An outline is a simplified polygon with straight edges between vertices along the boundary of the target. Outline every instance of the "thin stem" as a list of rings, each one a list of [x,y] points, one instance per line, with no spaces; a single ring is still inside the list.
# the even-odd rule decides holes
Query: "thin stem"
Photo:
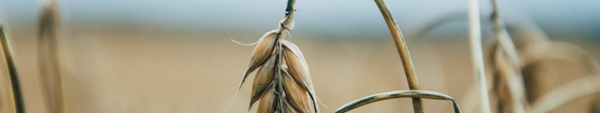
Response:
[[[396,46],[400,56],[405,72],[409,84],[409,88],[412,90],[417,90],[420,88],[419,87],[413,64],[409,53],[408,48],[400,30],[396,22],[387,6],[383,0],[375,0],[375,1],[381,12],[383,17],[384,18],[389,29]],[[414,112],[417,113],[423,113],[424,109],[422,105],[422,100],[419,98],[412,98],[413,102]]]
[[[438,100],[451,100],[453,103],[455,113],[460,113],[462,112],[459,105],[458,104],[453,97],[449,96],[449,95],[437,92],[421,90],[400,90],[398,91],[394,91],[386,92],[375,94],[358,99],[342,106],[331,112],[332,113],[344,113],[359,107],[372,103],[384,100],[399,98],[408,98],[415,97],[431,99]]]
[[[2,46],[9,73],[12,87],[14,100],[16,109],[16,113],[25,113],[24,104],[23,98],[17,71],[14,62],[12,55],[12,53],[9,47],[7,38],[5,34],[2,26],[0,26],[0,39]]]
[[[507,32],[503,21],[501,20],[498,7],[497,0],[492,0],[492,5],[493,9],[492,18],[495,34],[498,41],[499,47],[497,50],[500,50],[495,53],[495,63],[499,73],[504,82],[508,83],[504,85],[508,88],[508,95],[498,97],[500,98],[504,98],[506,102],[500,103],[512,106],[513,107],[505,107],[500,111],[519,112],[525,112],[530,107],[525,103],[527,102],[524,87],[525,87],[521,73],[522,73],[520,67],[519,68],[520,63],[514,44]],[[502,95],[501,93],[497,95]]]
[[[59,55],[58,44],[57,31],[59,23],[58,7],[55,0],[50,0],[44,7],[40,16],[38,26],[38,62],[40,66],[39,68],[41,73],[40,75],[42,80],[43,87],[44,92],[46,96],[46,102],[48,109],[48,113],[60,113],[64,112],[64,105],[61,75],[60,68]]]
[[[476,81],[479,85],[480,95],[480,104],[482,111],[482,113],[490,113],[489,97],[488,96],[487,85],[485,73],[485,70],[483,62],[483,57],[481,41],[481,33],[480,26],[479,9],[478,0],[470,0],[469,5],[469,21],[470,29],[469,33],[471,49],[472,53],[473,64],[475,72]]]
[[[492,19],[495,33],[496,37],[499,42],[500,45],[508,56],[510,63],[511,61],[511,66],[515,67],[519,67],[519,61],[515,46],[512,40],[509,36],[503,21],[500,18],[500,16],[498,10],[497,0],[492,0],[493,8]],[[521,69],[517,68],[515,69],[519,70]]]
[[[295,11],[295,1],[297,0],[288,0],[288,1],[285,12],[285,17],[281,24],[284,25],[286,25],[290,23],[293,19]]]
[[[289,12],[290,12],[294,10],[295,8],[294,9],[295,1],[297,0],[288,0],[286,8],[286,10],[284,11]]]
[[[591,75],[589,76],[582,77],[564,84],[560,86],[554,88],[543,95],[538,99],[534,101],[531,105],[532,105],[530,113],[544,113],[549,112],[566,103],[575,99],[580,98],[587,95],[591,95],[595,93],[600,93],[600,75]]]

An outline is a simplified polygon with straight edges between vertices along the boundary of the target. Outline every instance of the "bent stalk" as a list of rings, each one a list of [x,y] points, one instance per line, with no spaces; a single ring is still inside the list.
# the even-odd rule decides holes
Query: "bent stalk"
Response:
[[[405,41],[399,28],[389,9],[383,0],[375,0],[375,1],[381,12],[383,17],[384,18],[389,29],[398,51],[404,68],[407,79],[409,84],[409,88],[412,90],[419,90],[419,87],[417,77],[415,73],[414,67]],[[422,105],[422,100],[419,98],[412,98],[413,102],[414,112],[417,113],[423,113],[424,109]]]

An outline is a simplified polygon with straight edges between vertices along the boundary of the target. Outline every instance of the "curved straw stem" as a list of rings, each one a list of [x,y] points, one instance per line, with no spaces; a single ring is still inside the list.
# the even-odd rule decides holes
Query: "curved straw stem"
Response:
[[[25,113],[25,108],[23,99],[22,94],[21,87],[17,71],[15,66],[11,49],[10,49],[8,44],[8,40],[5,34],[2,26],[0,24],[0,39],[2,46],[9,73],[13,92],[13,96],[16,109],[16,113]]]
[[[402,90],[398,91],[393,91],[376,94],[364,97],[342,106],[333,111],[332,113],[343,113],[368,104],[371,103],[384,100],[398,98],[424,98],[440,100],[451,100],[453,103],[455,113],[461,113],[460,107],[453,97],[450,96],[442,93],[430,91],[420,90]]]
[[[495,34],[498,41],[498,42],[508,57],[509,60],[512,66],[518,69],[519,65],[520,65],[519,58],[517,54],[515,46],[507,31],[504,23],[501,19],[498,10],[497,0],[492,0],[493,7],[493,11],[492,18]]]
[[[408,48],[400,30],[396,22],[387,6],[383,0],[375,0],[375,1],[381,12],[383,17],[384,18],[389,29],[398,51],[404,68],[407,79],[409,84],[409,88],[412,90],[418,90],[419,88],[417,77],[415,73],[414,67],[410,56]],[[414,112],[417,113],[423,113],[424,109],[422,105],[422,100],[419,98],[412,98],[413,102]]]
[[[548,112],[567,102],[583,96],[596,93],[600,93],[600,78],[598,75],[596,75],[583,77],[556,88],[543,95],[533,103],[532,102],[531,113],[543,113]]]
[[[473,64],[475,72],[476,81],[479,86],[480,97],[482,113],[490,113],[489,97],[488,96],[486,79],[485,72],[483,57],[481,41],[481,33],[480,26],[479,9],[478,0],[470,0],[469,5],[469,21],[470,29],[469,33],[471,49],[472,53]]]

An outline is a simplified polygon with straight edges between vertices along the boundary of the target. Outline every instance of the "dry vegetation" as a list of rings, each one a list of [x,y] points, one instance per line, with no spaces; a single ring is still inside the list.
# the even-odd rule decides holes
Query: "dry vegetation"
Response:
[[[496,0],[492,0],[493,10],[490,23],[480,22],[478,0],[470,0],[469,16],[470,34],[470,46],[476,85],[467,89],[466,93],[445,93],[423,90],[419,86],[415,67],[406,42],[391,12],[383,0],[374,0],[378,7],[389,29],[399,56],[408,85],[409,90],[386,91],[363,97],[345,104],[335,103],[340,106],[330,112],[336,113],[343,113],[370,104],[380,106],[384,104],[373,104],[383,100],[402,98],[411,98],[414,113],[425,113],[425,104],[422,99],[451,100],[453,106],[451,110],[457,113],[463,112],[458,104],[467,104],[465,112],[502,113],[543,113],[553,111],[566,103],[582,97],[593,97],[588,107],[590,112],[598,112],[600,107],[600,66],[595,59],[580,46],[567,42],[550,40],[536,25],[520,26],[521,32],[530,33],[525,36],[519,36],[518,32],[512,35],[520,38],[511,37],[504,22],[501,18]],[[248,94],[250,98],[243,98],[249,105],[247,111],[252,111],[253,106],[257,105],[256,112],[263,113],[280,112],[299,112],[308,113],[329,112],[319,108],[321,101],[317,96],[316,90],[327,85],[314,85],[312,80],[326,82],[336,80],[321,80],[323,75],[313,73],[316,77],[311,77],[308,63],[312,58],[323,62],[328,60],[306,57],[297,45],[284,38],[294,28],[295,0],[288,0],[284,18],[280,21],[277,29],[265,33],[257,42],[250,44],[244,44],[234,41],[240,45],[249,46],[255,45],[246,68],[229,107],[228,112],[234,111],[239,91],[243,95]],[[63,72],[69,63],[62,65],[60,47],[58,31],[59,27],[58,8],[57,2],[51,1],[43,9],[39,20],[37,46],[40,83],[43,87],[41,91],[48,113],[81,112],[91,105],[79,104],[87,102],[77,101],[77,98],[93,98],[92,94],[81,96],[76,96],[66,99],[68,94],[76,95],[77,89],[72,86],[68,86],[82,81],[77,81],[73,74],[67,74]],[[2,112],[17,113],[25,113],[25,106],[20,81],[14,61],[10,44],[1,25],[0,33],[5,61],[9,76],[1,79],[9,78],[10,85],[2,84],[3,91],[1,96],[0,107]],[[569,82],[551,87],[543,84],[550,79],[544,75],[550,70],[536,69],[545,63],[559,61],[580,66],[590,76],[583,76]],[[495,42],[491,45],[492,49],[488,52],[484,52],[481,39],[481,24],[490,24],[493,28]],[[246,79],[255,73],[250,93],[244,93],[243,86]],[[452,97],[460,94],[472,95],[462,99],[468,101],[461,101]],[[127,112],[145,112],[141,108],[151,108],[144,106],[137,110],[126,109]],[[310,54],[318,53],[316,47],[307,47]],[[324,90],[318,94],[329,95],[336,92]],[[336,96],[319,96],[325,101]],[[489,66],[492,75],[487,75],[485,66]],[[489,62],[484,62],[484,54],[490,57]],[[491,77],[491,88],[488,85],[486,77]],[[431,111],[451,111],[446,109],[436,110],[432,106]],[[384,54],[375,54],[370,57],[380,57]],[[368,76],[363,77],[372,79],[380,76]],[[146,103],[142,102],[130,102],[137,105]],[[363,46],[373,46],[377,44],[367,44]],[[106,88],[119,88],[119,85]],[[341,63],[337,68],[344,68]],[[335,75],[331,70],[324,70]],[[11,92],[9,97],[4,92]],[[391,67],[386,64],[380,67]],[[457,91],[463,88],[452,88]],[[385,86],[397,88],[401,86]],[[312,69],[320,67],[313,65]],[[464,77],[458,79],[466,81]],[[336,63],[332,61],[323,63]],[[361,90],[352,88],[348,90]],[[477,112],[476,106],[480,107]],[[441,101],[430,101],[436,103]],[[322,57],[326,56],[312,55]],[[430,59],[421,59],[425,61]],[[367,89],[371,87],[362,87]]]
[[[4,32],[4,28],[0,22],[0,40],[2,45],[3,57],[5,58],[6,66],[8,69],[8,73],[9,77],[7,78],[11,81],[2,81],[5,83],[10,83],[10,85],[6,84],[7,85],[4,85],[3,89],[10,89],[9,92],[13,92],[8,96],[4,96],[6,97],[1,100],[9,100],[7,101],[3,101],[3,107],[0,107],[7,111],[3,111],[3,112],[7,112],[24,113],[25,111],[25,105],[23,99],[22,89],[21,87],[19,78],[13,58],[12,51],[10,47],[8,42],[8,38]]]
[[[233,107],[236,98],[240,88],[245,81],[248,75],[260,67],[254,79],[252,88],[251,99],[249,109],[259,100],[257,112],[266,113],[278,112],[282,113],[287,112],[300,112],[304,113],[313,112],[318,113],[319,111],[317,103],[317,99],[307,63],[300,49],[294,44],[285,40],[285,33],[293,29],[293,24],[289,26],[293,19],[295,13],[294,4],[295,0],[290,0],[286,8],[285,17],[279,24],[279,29],[268,32],[255,43],[256,45],[251,55],[250,61],[241,81],[231,105]],[[232,108],[228,110],[230,113]]]

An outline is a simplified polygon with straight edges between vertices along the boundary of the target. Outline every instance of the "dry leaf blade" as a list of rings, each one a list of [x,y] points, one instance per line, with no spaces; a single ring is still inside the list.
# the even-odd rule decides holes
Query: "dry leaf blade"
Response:
[[[454,112],[456,113],[460,113],[462,112],[458,104],[454,98],[448,95],[441,93],[431,91],[419,90],[402,90],[398,91],[393,91],[381,93],[376,94],[368,96],[362,98],[349,103],[338,108],[331,113],[344,113],[351,110],[359,107],[365,105],[375,102],[389,99],[400,98],[424,98],[440,100],[450,100],[453,102]]]

